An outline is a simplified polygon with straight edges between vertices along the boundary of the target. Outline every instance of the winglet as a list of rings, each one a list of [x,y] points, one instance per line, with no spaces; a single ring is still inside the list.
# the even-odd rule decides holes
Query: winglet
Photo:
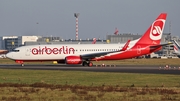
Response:
[[[129,39],[126,44],[124,46],[120,51],[124,51],[128,48],[130,41]]]

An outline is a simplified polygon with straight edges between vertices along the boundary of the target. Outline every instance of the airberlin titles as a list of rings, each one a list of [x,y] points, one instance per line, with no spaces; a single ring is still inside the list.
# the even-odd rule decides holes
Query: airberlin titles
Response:
[[[46,55],[55,54],[74,54],[75,50],[74,48],[70,47],[70,48],[67,46],[63,46],[59,48],[56,47],[52,48],[46,46],[42,48],[42,47],[39,46],[38,48],[32,48],[31,52],[32,52],[33,55],[39,55],[48,54]]]

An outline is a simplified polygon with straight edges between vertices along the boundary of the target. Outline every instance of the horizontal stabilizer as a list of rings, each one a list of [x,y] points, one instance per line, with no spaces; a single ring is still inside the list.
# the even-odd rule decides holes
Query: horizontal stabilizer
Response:
[[[157,48],[168,45],[173,44],[172,42],[169,42],[165,44],[162,44],[150,46],[150,48]]]

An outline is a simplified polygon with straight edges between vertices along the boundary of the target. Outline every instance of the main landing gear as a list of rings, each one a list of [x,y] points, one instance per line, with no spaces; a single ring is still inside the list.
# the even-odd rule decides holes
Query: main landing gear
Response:
[[[21,66],[23,67],[24,65],[22,62]]]
[[[87,66],[92,67],[93,65],[93,63],[89,61],[83,61],[82,66]]]

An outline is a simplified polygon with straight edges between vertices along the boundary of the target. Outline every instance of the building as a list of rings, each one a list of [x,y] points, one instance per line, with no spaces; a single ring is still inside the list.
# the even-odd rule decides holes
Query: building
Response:
[[[18,36],[18,46],[20,46],[24,45],[25,42],[37,42],[37,41],[39,38],[39,36]]]
[[[18,41],[18,36],[4,36],[0,38],[0,49],[4,49],[9,51],[13,49],[14,48],[18,47],[18,43],[17,39]]]
[[[143,35],[134,34],[128,33],[123,33],[125,34],[111,35],[107,35],[106,38],[110,43],[125,43],[129,40],[134,40],[139,38]]]
[[[0,38],[2,39],[0,41],[1,45],[1,49],[4,49],[10,51],[15,48],[20,47],[18,46],[23,46],[25,42],[36,42],[38,38],[38,36],[4,36]]]

